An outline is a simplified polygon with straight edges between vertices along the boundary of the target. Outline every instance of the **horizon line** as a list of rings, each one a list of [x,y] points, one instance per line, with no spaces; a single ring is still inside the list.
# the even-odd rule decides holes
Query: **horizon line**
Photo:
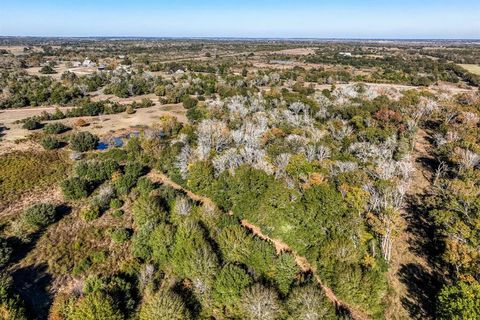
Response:
[[[0,35],[0,39],[11,38],[25,38],[64,39],[108,39],[112,40],[117,39],[179,39],[204,40],[274,40],[295,40],[310,41],[314,40],[321,41],[336,41],[340,40],[353,41],[473,41],[475,42],[480,41],[480,38],[451,38],[431,37],[433,38],[423,37],[414,38],[406,37],[332,37],[271,37],[227,36],[152,36],[130,35],[121,36],[97,35],[80,36],[74,35],[69,36],[65,35]]]

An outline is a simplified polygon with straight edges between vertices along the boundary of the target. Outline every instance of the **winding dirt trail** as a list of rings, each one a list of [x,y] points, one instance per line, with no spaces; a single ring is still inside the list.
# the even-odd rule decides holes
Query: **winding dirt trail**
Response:
[[[424,225],[428,224],[423,212],[419,212],[413,204],[422,195],[426,192],[431,183],[433,173],[428,164],[435,161],[428,151],[434,149],[429,141],[429,135],[424,129],[419,129],[415,138],[412,155],[414,166],[414,170],[412,180],[407,191],[407,206],[400,212],[399,223],[399,232],[396,238],[388,273],[388,278],[392,293],[389,299],[385,319],[430,319],[432,306],[428,302],[429,290],[433,276],[433,270],[427,258],[419,246],[425,242],[424,235],[418,227],[419,221],[423,220]]]
[[[241,225],[260,239],[270,242],[275,248],[277,253],[286,252],[290,252],[294,257],[297,265],[303,272],[307,272],[312,274],[317,282],[324,292],[326,297],[334,304],[337,309],[345,310],[355,320],[366,320],[370,319],[366,313],[359,309],[350,305],[338,298],[332,290],[324,284],[316,272],[315,266],[314,268],[305,257],[301,256],[293,250],[285,243],[281,240],[277,239],[273,239],[264,234],[261,229],[257,226],[248,222],[247,220],[241,220]],[[214,202],[210,199],[206,197],[198,195],[186,189],[174,182],[167,176],[157,171],[151,171],[147,177],[154,182],[161,183],[183,192],[191,199],[204,205],[215,206]]]

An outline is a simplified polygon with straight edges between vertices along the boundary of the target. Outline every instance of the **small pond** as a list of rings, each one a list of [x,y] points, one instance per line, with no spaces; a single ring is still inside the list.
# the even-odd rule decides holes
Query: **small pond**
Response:
[[[106,150],[113,147],[121,147],[124,145],[125,141],[123,141],[134,137],[138,137],[139,135],[139,131],[135,131],[128,134],[125,134],[120,136],[116,136],[109,138],[108,139],[99,141],[99,142],[96,149],[99,150]]]

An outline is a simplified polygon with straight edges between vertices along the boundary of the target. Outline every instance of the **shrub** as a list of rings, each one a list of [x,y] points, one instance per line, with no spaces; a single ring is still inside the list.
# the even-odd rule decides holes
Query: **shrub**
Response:
[[[72,200],[76,200],[87,197],[90,191],[90,187],[87,181],[82,178],[78,177],[72,177],[61,182],[60,186],[65,197],[66,198]]]
[[[45,150],[51,150],[60,148],[62,143],[61,142],[61,141],[54,137],[50,136],[46,136],[44,137],[43,137],[40,143]]]
[[[3,238],[0,238],[0,268],[2,268],[9,262],[13,250],[12,249],[8,244],[7,240]]]
[[[122,200],[121,200],[117,198],[114,198],[110,200],[110,202],[109,207],[113,209],[118,209],[122,207],[123,205],[123,204]]]
[[[42,67],[39,72],[43,74],[53,74],[57,73],[50,65],[46,65]]]
[[[102,182],[110,179],[114,172],[119,171],[119,166],[117,162],[113,160],[97,161],[93,160],[91,161],[83,161],[78,163],[75,169],[77,175],[87,180],[97,182]]]
[[[126,111],[124,111],[128,114],[134,114],[136,112],[134,108],[130,105],[126,108]]]
[[[145,173],[145,167],[141,164],[137,162],[128,162],[125,166],[124,170],[125,174],[125,175],[129,175],[134,177],[137,178],[141,176]]]
[[[85,207],[81,210],[80,214],[83,220],[87,222],[92,221],[96,219],[100,216],[101,211],[99,206],[91,204],[86,207]]]
[[[114,183],[115,189],[118,195],[125,195],[129,193],[131,189],[135,186],[138,179],[137,177],[129,175],[122,175],[121,177],[117,179]]]
[[[40,228],[45,227],[54,222],[56,217],[56,209],[55,205],[46,203],[39,203],[41,204],[36,204],[32,206],[25,210],[23,214],[22,219],[26,224],[34,228]]]
[[[76,151],[83,152],[96,148],[97,145],[99,140],[97,136],[92,134],[88,132],[80,132],[71,136],[70,141],[70,148]]]
[[[45,133],[50,134],[59,134],[68,131],[69,129],[71,129],[62,123],[58,122],[56,123],[50,123],[46,125],[43,129]]]
[[[84,127],[88,125],[88,122],[85,120],[81,118],[79,119],[77,119],[74,123],[75,126],[78,127]]]
[[[116,218],[123,216],[124,212],[123,210],[119,209],[114,211],[113,211],[112,215],[115,217],[118,217]]]
[[[26,120],[23,125],[22,128],[29,130],[35,130],[41,128],[41,123],[38,121],[32,118],[30,118]]]
[[[120,228],[122,229],[117,229],[112,231],[111,233],[111,237],[113,241],[117,243],[121,243],[125,242],[130,239],[131,235],[131,232],[127,229],[126,229]]]
[[[182,102],[185,109],[191,109],[197,106],[198,102],[199,101],[195,98],[189,97],[191,96],[187,96],[183,98]]]

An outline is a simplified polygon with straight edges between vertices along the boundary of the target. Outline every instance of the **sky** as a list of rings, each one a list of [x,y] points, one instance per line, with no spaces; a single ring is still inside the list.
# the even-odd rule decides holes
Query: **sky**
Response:
[[[240,37],[263,38],[371,38],[414,39],[480,39],[480,0],[304,0],[223,0],[187,1],[169,0],[85,0],[81,1],[61,0],[0,0],[0,36],[115,36],[176,37]]]

